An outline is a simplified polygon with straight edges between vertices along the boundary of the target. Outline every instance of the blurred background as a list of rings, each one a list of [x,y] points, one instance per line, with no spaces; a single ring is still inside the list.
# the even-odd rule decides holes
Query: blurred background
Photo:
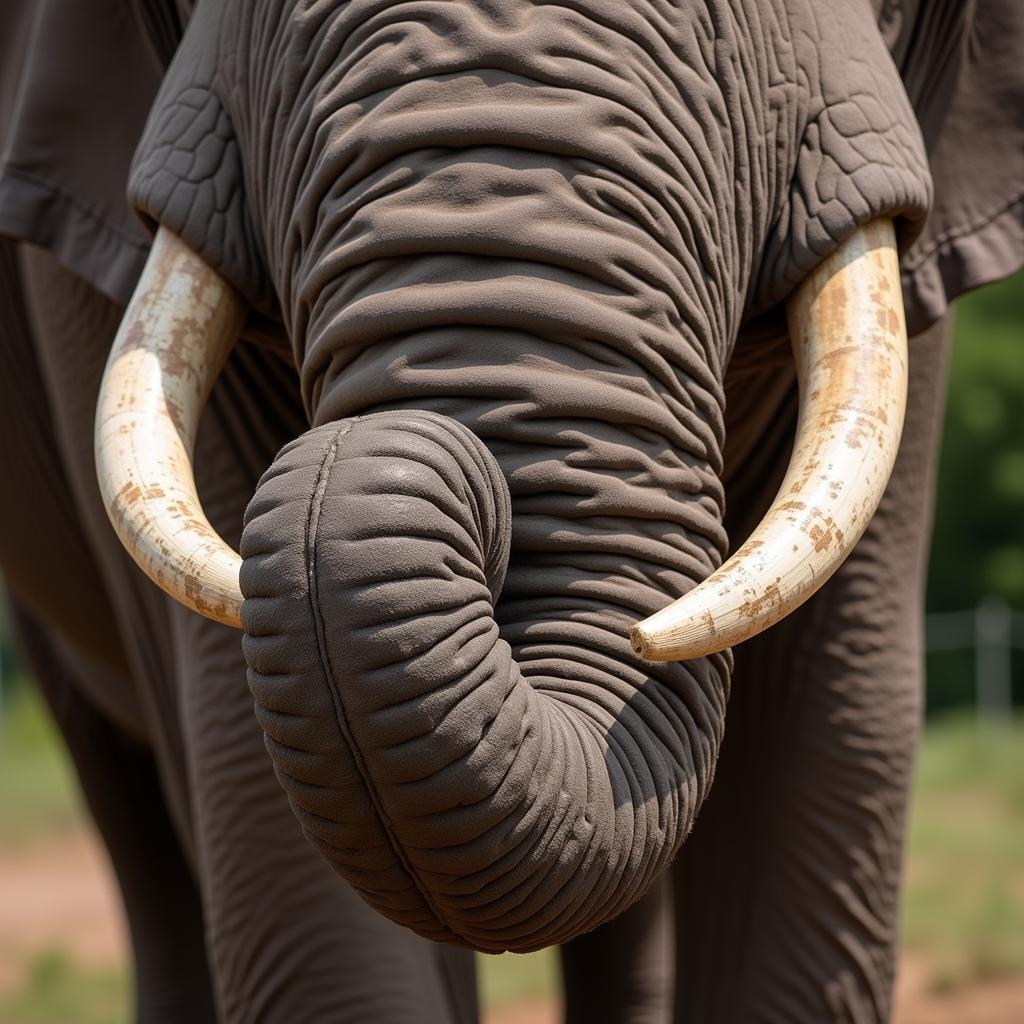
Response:
[[[904,945],[895,1024],[1016,1024],[1024,1020],[1024,680],[1024,279],[1024,274],[966,297],[958,306],[928,591],[927,720],[914,793],[904,897]],[[5,610],[0,607],[0,1024],[118,1024],[129,1020],[130,984],[122,925],[107,865],[87,822],[68,763],[10,641]],[[491,1024],[549,1024],[557,1019],[555,957],[552,953],[482,959],[482,986]]]

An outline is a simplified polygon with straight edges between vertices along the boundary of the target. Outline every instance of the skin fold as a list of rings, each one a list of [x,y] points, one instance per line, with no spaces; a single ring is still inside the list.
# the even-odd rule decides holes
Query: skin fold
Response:
[[[149,227],[166,225],[241,293],[253,312],[203,415],[195,461],[199,495],[214,527],[243,554],[243,636],[186,612],[142,578],[106,524],[88,450],[99,377],[125,301],[80,258],[81,234],[54,235],[53,252],[0,244],[5,309],[0,438],[16,497],[3,509],[0,560],[19,604],[19,623],[112,854],[136,944],[140,1019],[471,1021],[478,1016],[470,953],[562,946],[568,1021],[886,1020],[894,972],[903,817],[920,707],[920,594],[947,336],[935,296],[911,303],[911,397],[901,456],[878,516],[840,573],[797,614],[739,650],[681,663],[645,664],[630,651],[628,627],[702,581],[749,533],[780,481],[791,443],[796,394],[780,309],[796,284],[861,224],[892,217],[905,252],[932,241],[922,222],[933,200],[925,141],[890,51],[922,80],[922,58],[870,3],[757,2],[373,0],[138,3],[160,83],[128,173],[128,200]],[[919,39],[941,39],[961,23],[921,17]],[[138,882],[139,859],[154,863],[153,886]]]

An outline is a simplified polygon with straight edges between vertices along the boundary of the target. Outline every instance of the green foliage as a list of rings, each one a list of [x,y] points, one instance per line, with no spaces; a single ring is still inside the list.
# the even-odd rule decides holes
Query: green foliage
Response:
[[[929,587],[929,605],[936,610],[969,607],[987,593],[1002,595],[1008,603],[1024,608],[1024,274],[975,293],[959,303],[938,489],[938,504]]]
[[[88,970],[76,965],[68,954],[61,950],[52,950],[37,956],[31,966],[27,983],[17,991],[0,997],[0,1024],[127,1024],[129,1000],[129,980],[124,970]]]
[[[943,990],[1002,975],[1024,973],[1024,717],[1005,725],[980,726],[972,715],[945,716],[928,727],[920,756],[908,844],[908,867],[904,901],[904,943],[928,963],[933,987]]]
[[[0,679],[4,692],[1,697],[9,690],[16,687],[22,677],[20,662],[17,652],[14,647],[7,593],[3,585],[3,576],[0,572]],[[0,713],[4,709],[0,705]]]
[[[973,608],[984,595],[999,595],[1011,606],[1024,610],[1024,273],[980,290],[958,302],[947,408],[937,488],[936,512],[927,597],[929,611]],[[974,701],[972,665],[970,653],[929,657],[928,669],[930,710]],[[1024,657],[1017,655],[1014,666],[1017,700],[1024,701]]]

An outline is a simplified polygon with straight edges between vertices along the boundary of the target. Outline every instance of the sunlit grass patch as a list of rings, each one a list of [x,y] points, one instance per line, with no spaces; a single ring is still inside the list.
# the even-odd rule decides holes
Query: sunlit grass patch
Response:
[[[0,1024],[124,1024],[129,1020],[130,983],[125,971],[113,969],[86,969],[79,965],[63,950],[55,949],[38,955],[32,962],[26,983],[14,991],[0,996]]]
[[[973,717],[960,715],[930,724],[920,758],[908,846],[908,867],[904,898],[904,944],[928,962],[933,988],[947,990],[994,977],[1024,973],[1024,720],[1001,726],[979,726]]]
[[[531,954],[477,955],[478,981],[482,1005],[493,1008],[521,1000],[555,994],[559,986],[559,967],[557,950],[552,948]]]

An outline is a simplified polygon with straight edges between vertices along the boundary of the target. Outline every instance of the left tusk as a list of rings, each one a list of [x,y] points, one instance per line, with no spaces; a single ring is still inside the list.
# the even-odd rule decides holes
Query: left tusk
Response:
[[[242,299],[209,267],[171,232],[161,228],[114,342],[100,388],[95,429],[95,458],[101,493],[110,519],[124,546],[149,578],[180,602],[210,619],[240,628],[241,591],[239,585],[240,557],[218,535],[203,512],[194,483],[192,457],[201,412],[218,374],[241,331],[246,312]]]
[[[860,230],[817,268],[789,300],[787,311],[799,382],[801,402],[792,458],[777,497],[752,535],[720,569],[680,599],[633,627],[630,640],[637,655],[652,661],[686,660],[718,652],[760,633],[796,609],[834,574],[862,535],[881,500],[897,454],[906,407],[908,349],[894,231],[890,220],[877,220]]]

